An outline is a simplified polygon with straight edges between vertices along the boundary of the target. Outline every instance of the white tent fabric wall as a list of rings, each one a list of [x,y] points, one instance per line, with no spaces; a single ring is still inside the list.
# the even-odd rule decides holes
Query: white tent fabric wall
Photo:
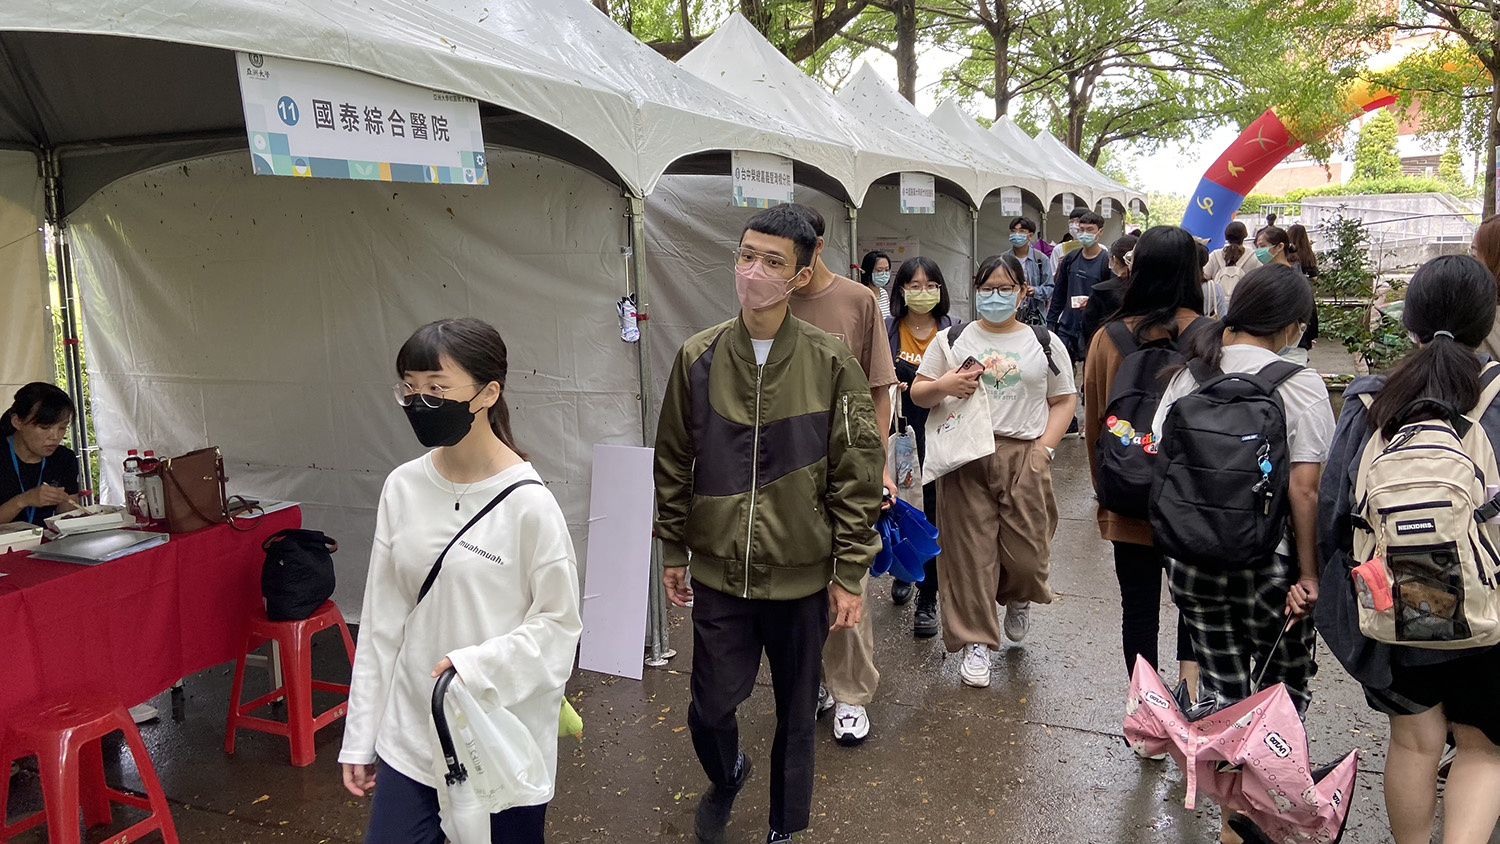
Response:
[[[54,363],[50,353],[52,336],[43,234],[39,231],[44,219],[42,183],[37,177],[38,160],[31,152],[0,150],[0,312],[4,312],[4,331],[0,331],[0,407],[8,407],[15,388],[32,381],[53,381]]]
[[[858,236],[861,241],[883,238],[914,239],[919,241],[920,255],[935,261],[943,272],[950,296],[952,316],[967,320],[971,318],[972,278],[975,268],[972,255],[973,223],[971,208],[948,195],[938,194],[935,214],[901,214],[899,210],[899,187],[887,185],[877,185],[871,188],[859,213]]]
[[[378,497],[387,472],[423,452],[390,394],[396,351],[416,326],[448,316],[477,316],[494,323],[508,342],[510,373],[506,394],[516,434],[563,508],[584,561],[592,445],[641,443],[634,349],[621,341],[613,302],[626,292],[624,205],[617,188],[569,164],[491,147],[491,186],[479,188],[254,177],[242,152],[164,168],[120,180],[88,201],[71,219],[85,318],[85,337],[107,496],[118,500],[120,466],[126,447],[148,447],[169,455],[212,443],[224,448],[232,492],[304,502],[304,523],[340,539],[338,600],[347,616],[358,617]]]
[[[668,175],[661,179],[645,204],[647,271],[651,281],[650,343],[653,409],[659,409],[673,361],[683,342],[695,333],[734,317],[739,312],[729,251],[738,244],[745,223],[758,210],[731,206],[732,182],[729,176]],[[817,209],[826,219],[824,261],[833,272],[844,273],[850,251],[847,209],[841,201],[800,184],[795,189],[795,201]]]
[[[981,261],[986,257],[1003,252],[1009,249],[1010,222],[1018,216],[1026,217],[1040,226],[1041,210],[1037,202],[1029,195],[1023,198],[1022,212],[1018,215],[1003,213],[1001,199],[998,193],[992,193],[985,201],[980,211],[979,220],[979,247],[977,261]]]

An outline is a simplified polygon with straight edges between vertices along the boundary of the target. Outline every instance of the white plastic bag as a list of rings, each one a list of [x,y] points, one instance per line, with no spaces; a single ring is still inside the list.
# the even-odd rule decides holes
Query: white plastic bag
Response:
[[[922,487],[923,483],[921,463],[916,452],[916,442],[914,433],[903,416],[898,423],[899,431],[888,438],[887,449],[888,470],[896,485],[898,498],[920,509],[923,505]]]
[[[443,829],[454,844],[470,844],[469,839],[460,836],[468,829],[478,830],[479,815],[483,816],[485,833],[480,842],[488,842],[489,814],[520,806],[536,805],[548,801],[552,792],[552,784],[543,754],[531,732],[518,717],[502,706],[492,711],[484,709],[468,690],[459,677],[447,687],[443,708],[459,761],[467,771],[467,779],[462,783],[438,790]],[[435,765],[440,779],[448,773],[440,746],[434,748]]]
[[[922,467],[924,483],[929,483],[970,462],[993,454],[995,449],[994,434],[986,392],[982,383],[968,399],[948,397],[931,410],[926,423],[926,452]]]

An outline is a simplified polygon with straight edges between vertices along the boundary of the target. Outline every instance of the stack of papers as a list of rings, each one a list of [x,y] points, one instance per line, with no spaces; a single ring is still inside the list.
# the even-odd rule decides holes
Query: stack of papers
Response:
[[[72,535],[47,543],[31,553],[33,558],[89,565],[95,565],[113,560],[166,543],[169,538],[168,534],[162,533],[117,529]]]
[[[55,515],[45,520],[48,528],[55,535],[62,536],[122,528],[135,522],[122,507],[111,505],[87,505],[71,511]]]
[[[41,544],[44,528],[25,522],[12,522],[0,525],[0,553],[8,553],[33,548]]]

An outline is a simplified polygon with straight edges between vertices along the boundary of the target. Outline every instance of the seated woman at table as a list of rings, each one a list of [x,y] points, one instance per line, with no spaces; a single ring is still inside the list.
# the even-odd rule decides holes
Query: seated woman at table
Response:
[[[397,354],[395,395],[420,442],[432,451],[395,469],[387,478],[379,504],[340,761],[347,790],[361,797],[380,779],[364,844],[441,844],[439,789],[444,789],[442,756],[435,748],[431,701],[436,679],[450,667],[487,713],[505,709],[524,726],[526,735],[507,734],[506,740],[537,745],[545,764],[545,800],[529,797],[490,817],[493,844],[540,844],[556,766],[559,710],[581,629],[575,553],[562,510],[515,444],[504,393],[508,369],[506,345],[494,327],[475,318],[438,321],[418,329]]]
[[[49,383],[32,382],[14,393],[14,402],[0,419],[0,436],[6,439],[7,455],[0,459],[0,524],[21,521],[40,526],[52,515],[76,508],[75,498],[79,491],[79,465],[76,453],[61,444],[75,415],[75,405],[65,391]]]

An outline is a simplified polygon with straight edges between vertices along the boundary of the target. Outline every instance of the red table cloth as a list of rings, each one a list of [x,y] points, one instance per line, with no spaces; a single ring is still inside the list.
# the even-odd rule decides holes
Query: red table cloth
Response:
[[[264,555],[260,545],[272,532],[301,526],[301,509],[294,507],[240,523],[254,526],[243,533],[224,524],[173,536],[166,544],[95,566],[32,559],[26,551],[0,555],[0,637],[0,729],[14,716],[82,689],[115,694],[127,705],[139,704],[166,689],[182,677],[238,657],[250,615],[263,605],[259,581]]]

